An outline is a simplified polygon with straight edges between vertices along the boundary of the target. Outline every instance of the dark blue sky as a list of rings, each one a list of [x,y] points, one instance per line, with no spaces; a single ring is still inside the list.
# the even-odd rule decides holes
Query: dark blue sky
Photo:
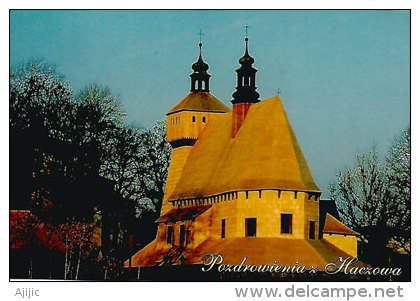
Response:
[[[41,58],[58,65],[58,71],[65,76],[76,91],[91,83],[99,83],[108,87],[118,95],[128,116],[127,122],[149,127],[157,120],[163,120],[166,112],[189,92],[189,75],[198,55],[198,32],[201,28],[205,34],[203,52],[204,59],[210,66],[209,72],[212,76],[210,84],[211,93],[227,105],[235,89],[237,61],[244,53],[244,24],[249,23],[250,53],[255,59],[254,66],[258,69],[257,84],[261,99],[272,98],[280,88],[282,100],[316,182],[328,197],[327,188],[337,171],[351,165],[355,154],[366,151],[375,144],[381,156],[385,154],[393,138],[409,126],[410,98],[410,16],[408,11],[216,11],[11,11],[10,44],[11,66],[31,58]]]

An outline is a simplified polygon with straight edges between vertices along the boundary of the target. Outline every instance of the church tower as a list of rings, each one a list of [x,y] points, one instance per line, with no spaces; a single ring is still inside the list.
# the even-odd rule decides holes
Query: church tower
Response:
[[[251,105],[259,102],[259,94],[256,90],[256,74],[257,70],[252,65],[254,62],[254,58],[249,55],[248,50],[248,37],[245,38],[246,47],[244,56],[239,59],[239,62],[242,66],[236,70],[237,74],[237,85],[236,90],[233,94],[233,100],[231,100],[232,105],[233,103],[232,137],[235,137],[245,118]]]
[[[192,68],[194,72],[190,75],[191,79],[191,92],[209,92],[209,80],[211,76],[211,75],[206,72],[209,68],[208,64],[205,63],[202,58],[202,44],[200,41],[199,46],[200,50],[199,51],[199,57],[197,61],[197,62],[192,65]]]
[[[172,145],[172,153],[171,160],[165,192],[165,196],[162,207],[162,214],[173,206],[167,203],[167,198],[172,192],[177,184],[183,168],[192,148],[199,138],[201,133],[207,124],[212,118],[212,116],[230,112],[230,109],[222,103],[210,93],[210,74],[208,74],[209,65],[204,62],[202,55],[202,48],[203,44],[199,42],[199,55],[198,59],[192,66],[193,73],[190,76],[191,80],[190,93],[174,107],[166,113],[167,141]]]

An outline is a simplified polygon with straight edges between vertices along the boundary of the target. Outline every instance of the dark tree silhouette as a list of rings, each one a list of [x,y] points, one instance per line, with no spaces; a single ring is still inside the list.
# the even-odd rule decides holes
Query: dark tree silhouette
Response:
[[[357,231],[361,234],[362,248],[365,252],[366,260],[373,262],[385,261],[389,248],[399,252],[410,253],[410,142],[410,131],[405,131],[401,137],[395,141],[391,148],[384,164],[378,161],[375,148],[366,154],[357,155],[353,168],[338,172],[336,182],[330,186],[331,197],[336,202],[338,211],[344,223]]]
[[[134,236],[134,242],[142,244],[150,240],[155,232],[155,221],[159,214],[161,201],[163,197],[171,149],[166,141],[165,122],[158,122],[151,130],[145,130],[124,124],[125,115],[121,109],[119,103],[109,89],[95,85],[88,86],[75,96],[68,82],[61,76],[57,74],[54,67],[41,61],[36,61],[21,65],[10,73],[10,209],[29,209],[39,220],[41,224],[46,225],[53,230],[62,228],[70,223],[80,223],[80,225],[101,225],[101,255],[108,259],[113,256],[121,256],[117,260],[124,259],[129,255],[120,250],[127,249],[128,237]]]
[[[391,196],[390,202],[387,207],[387,225],[393,228],[392,239],[392,245],[394,249],[402,249],[409,254],[411,253],[411,134],[410,129],[406,129],[399,137],[395,139],[387,155],[385,165],[388,185],[390,186]]]

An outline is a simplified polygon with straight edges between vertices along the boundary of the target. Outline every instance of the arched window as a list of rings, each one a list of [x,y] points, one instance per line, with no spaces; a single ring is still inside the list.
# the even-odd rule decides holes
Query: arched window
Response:
[[[206,117],[204,115],[202,118],[202,122],[205,123],[206,121]]]
[[[195,116],[192,116],[192,122],[195,122],[196,120]]]

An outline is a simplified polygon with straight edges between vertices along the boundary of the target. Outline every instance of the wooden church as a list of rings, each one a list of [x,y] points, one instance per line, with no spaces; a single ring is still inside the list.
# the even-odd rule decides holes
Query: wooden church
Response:
[[[225,263],[238,264],[247,256],[247,264],[269,264],[294,265],[296,261],[303,265],[317,265],[321,271],[327,263],[335,261],[337,257],[357,257],[357,238],[358,234],[330,215],[326,217],[324,225],[320,230],[319,208],[321,191],[315,183],[287,116],[279,95],[262,101],[256,89],[256,70],[253,66],[254,60],[248,52],[248,38],[245,38],[245,55],[239,59],[240,66],[237,70],[237,86],[231,101],[232,109],[226,106],[210,93],[208,66],[203,60],[201,42],[199,58],[192,66],[191,83],[191,92],[167,113],[167,139],[173,148],[164,198],[155,239],[125,262],[125,267],[201,264],[203,256],[209,253],[222,255]]]

